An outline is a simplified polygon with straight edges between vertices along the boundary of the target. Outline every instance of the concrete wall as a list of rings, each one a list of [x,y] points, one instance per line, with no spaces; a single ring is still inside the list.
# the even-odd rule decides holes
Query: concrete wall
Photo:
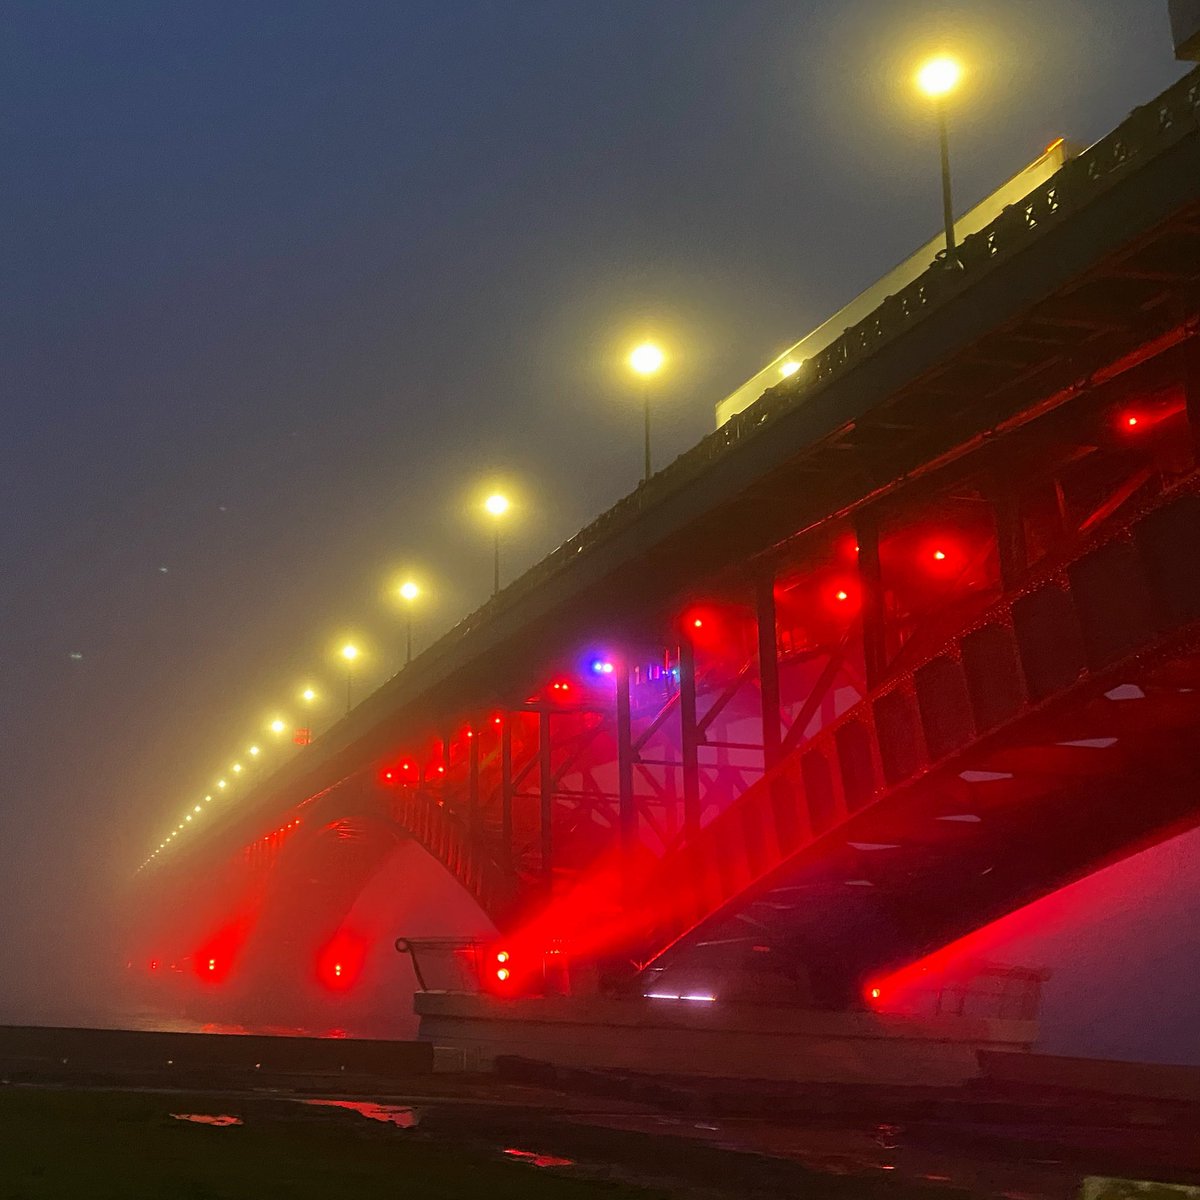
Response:
[[[944,1018],[923,1020],[866,1013],[830,1013],[776,1007],[578,998],[538,998],[511,1000],[462,993],[428,992],[415,995],[421,1039],[462,1050],[467,1066],[487,1067],[498,1054],[518,1055],[564,1065],[729,1078],[954,1086],[979,1074],[979,1049],[1027,1050],[1036,1034],[1032,1023]]]

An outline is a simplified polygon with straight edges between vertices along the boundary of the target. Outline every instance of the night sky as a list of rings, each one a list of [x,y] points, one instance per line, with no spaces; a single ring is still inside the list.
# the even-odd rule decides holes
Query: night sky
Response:
[[[112,895],[184,810],[308,682],[336,694],[335,646],[351,631],[367,651],[361,684],[374,686],[400,666],[402,621],[386,587],[408,569],[427,587],[417,632],[424,644],[485,599],[490,582],[489,536],[474,507],[492,480],[513,492],[506,574],[529,565],[634,486],[640,469],[640,412],[621,356],[649,334],[671,354],[655,407],[658,461],[676,456],[711,427],[714,402],[936,231],[940,217],[934,130],[909,81],[922,53],[949,45],[970,64],[952,134],[960,211],[1037,155],[1057,135],[1088,144],[1177,77],[1163,0],[987,0],[945,5],[892,0],[560,0],[218,3],[36,0],[0,5],[0,200],[4,238],[0,553],[0,1019],[84,1003],[112,949]]]

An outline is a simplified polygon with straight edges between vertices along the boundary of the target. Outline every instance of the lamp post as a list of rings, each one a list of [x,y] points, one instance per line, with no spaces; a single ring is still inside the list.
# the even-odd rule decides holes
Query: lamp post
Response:
[[[494,493],[485,500],[484,507],[494,520],[493,557],[493,596],[499,593],[500,587],[500,520],[510,508],[510,502],[503,494]]]
[[[666,359],[663,353],[654,343],[646,342],[635,348],[629,356],[629,364],[633,370],[643,378],[644,451],[644,465],[643,482],[648,481],[652,473],[650,397],[650,378],[659,371]]]
[[[306,710],[305,723],[303,728],[296,731],[296,742],[304,747],[312,743],[312,722],[311,711],[314,704],[318,699],[318,694],[312,686],[306,686],[300,693],[299,697]]]
[[[933,100],[938,127],[941,167],[943,210],[947,258],[952,255],[956,248],[951,181],[946,97],[956,88],[962,77],[962,67],[955,59],[943,55],[928,60],[918,71],[916,79],[919,88]]]
[[[339,652],[346,663],[346,715],[350,713],[352,706],[352,688],[354,663],[359,656],[359,649],[352,643],[346,643]]]
[[[413,604],[420,594],[420,589],[413,581],[409,580],[402,584],[398,590],[401,598],[405,601],[406,609],[406,649],[405,666],[409,665],[412,659],[413,649]]]

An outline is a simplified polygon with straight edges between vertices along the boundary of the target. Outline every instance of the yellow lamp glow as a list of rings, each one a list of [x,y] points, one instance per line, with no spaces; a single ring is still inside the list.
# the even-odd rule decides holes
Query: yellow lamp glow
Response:
[[[498,517],[503,515],[507,511],[510,506],[509,500],[502,494],[496,493],[487,498],[484,503],[485,510],[493,516]]]
[[[637,373],[646,376],[656,373],[662,366],[665,360],[665,355],[657,346],[647,341],[635,348],[629,356],[629,364]]]
[[[342,657],[348,662],[352,662],[358,658],[360,652],[357,647],[351,643],[347,643],[342,648],[340,652]]]
[[[231,769],[234,774],[238,774],[242,771],[242,767],[240,763],[233,763]]]
[[[780,364],[779,369],[780,375],[784,378],[789,378],[800,370],[801,363],[789,359]]]
[[[219,779],[216,786],[220,789],[225,789],[227,786],[227,782],[223,779]]]
[[[414,601],[420,593],[418,585],[411,581],[407,581],[399,587],[399,594],[405,601],[410,602]]]
[[[301,694],[301,699],[307,703],[311,703],[316,700],[317,695],[316,691],[311,687],[306,687]]]
[[[953,90],[961,80],[963,71],[961,66],[955,59],[943,55],[931,59],[922,65],[916,76],[917,85],[925,94],[933,98],[941,98]]]
[[[248,754],[252,757],[257,757],[260,753],[260,748],[256,745],[251,745],[248,749]]]
[[[272,732],[276,734],[281,734],[286,730],[286,722],[280,718],[275,718],[270,722],[269,727]]]

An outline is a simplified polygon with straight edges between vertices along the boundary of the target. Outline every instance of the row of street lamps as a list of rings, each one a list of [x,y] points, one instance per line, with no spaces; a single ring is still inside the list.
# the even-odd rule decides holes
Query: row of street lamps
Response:
[[[916,84],[934,103],[939,143],[946,258],[951,262],[956,248],[948,132],[947,101],[962,79],[963,69],[958,61],[944,54],[927,60],[916,73]],[[643,416],[643,483],[648,482],[653,472],[651,432],[651,402],[652,382],[667,362],[663,349],[648,340],[636,346],[627,357],[628,366],[641,379]],[[496,491],[485,498],[483,508],[493,522],[493,597],[501,590],[501,525],[512,504],[504,494]],[[400,585],[396,592],[405,605],[405,666],[412,662],[413,653],[413,611],[422,589],[411,578]],[[361,655],[358,645],[348,641],[338,650],[346,669],[346,713],[352,711],[354,668]],[[193,808],[143,864],[147,865],[173,841],[213,799],[212,792]],[[274,735],[281,736],[289,727],[282,717],[275,717],[267,726]],[[310,708],[319,697],[311,686],[299,693],[304,704]],[[781,369],[785,378],[800,369],[801,363],[788,361]],[[262,749],[255,743],[247,748],[248,757],[257,762]],[[217,781],[216,792],[226,791],[230,781],[223,777]],[[297,740],[309,741],[311,729],[297,730]],[[236,776],[243,772],[242,764],[236,761],[229,770]]]

